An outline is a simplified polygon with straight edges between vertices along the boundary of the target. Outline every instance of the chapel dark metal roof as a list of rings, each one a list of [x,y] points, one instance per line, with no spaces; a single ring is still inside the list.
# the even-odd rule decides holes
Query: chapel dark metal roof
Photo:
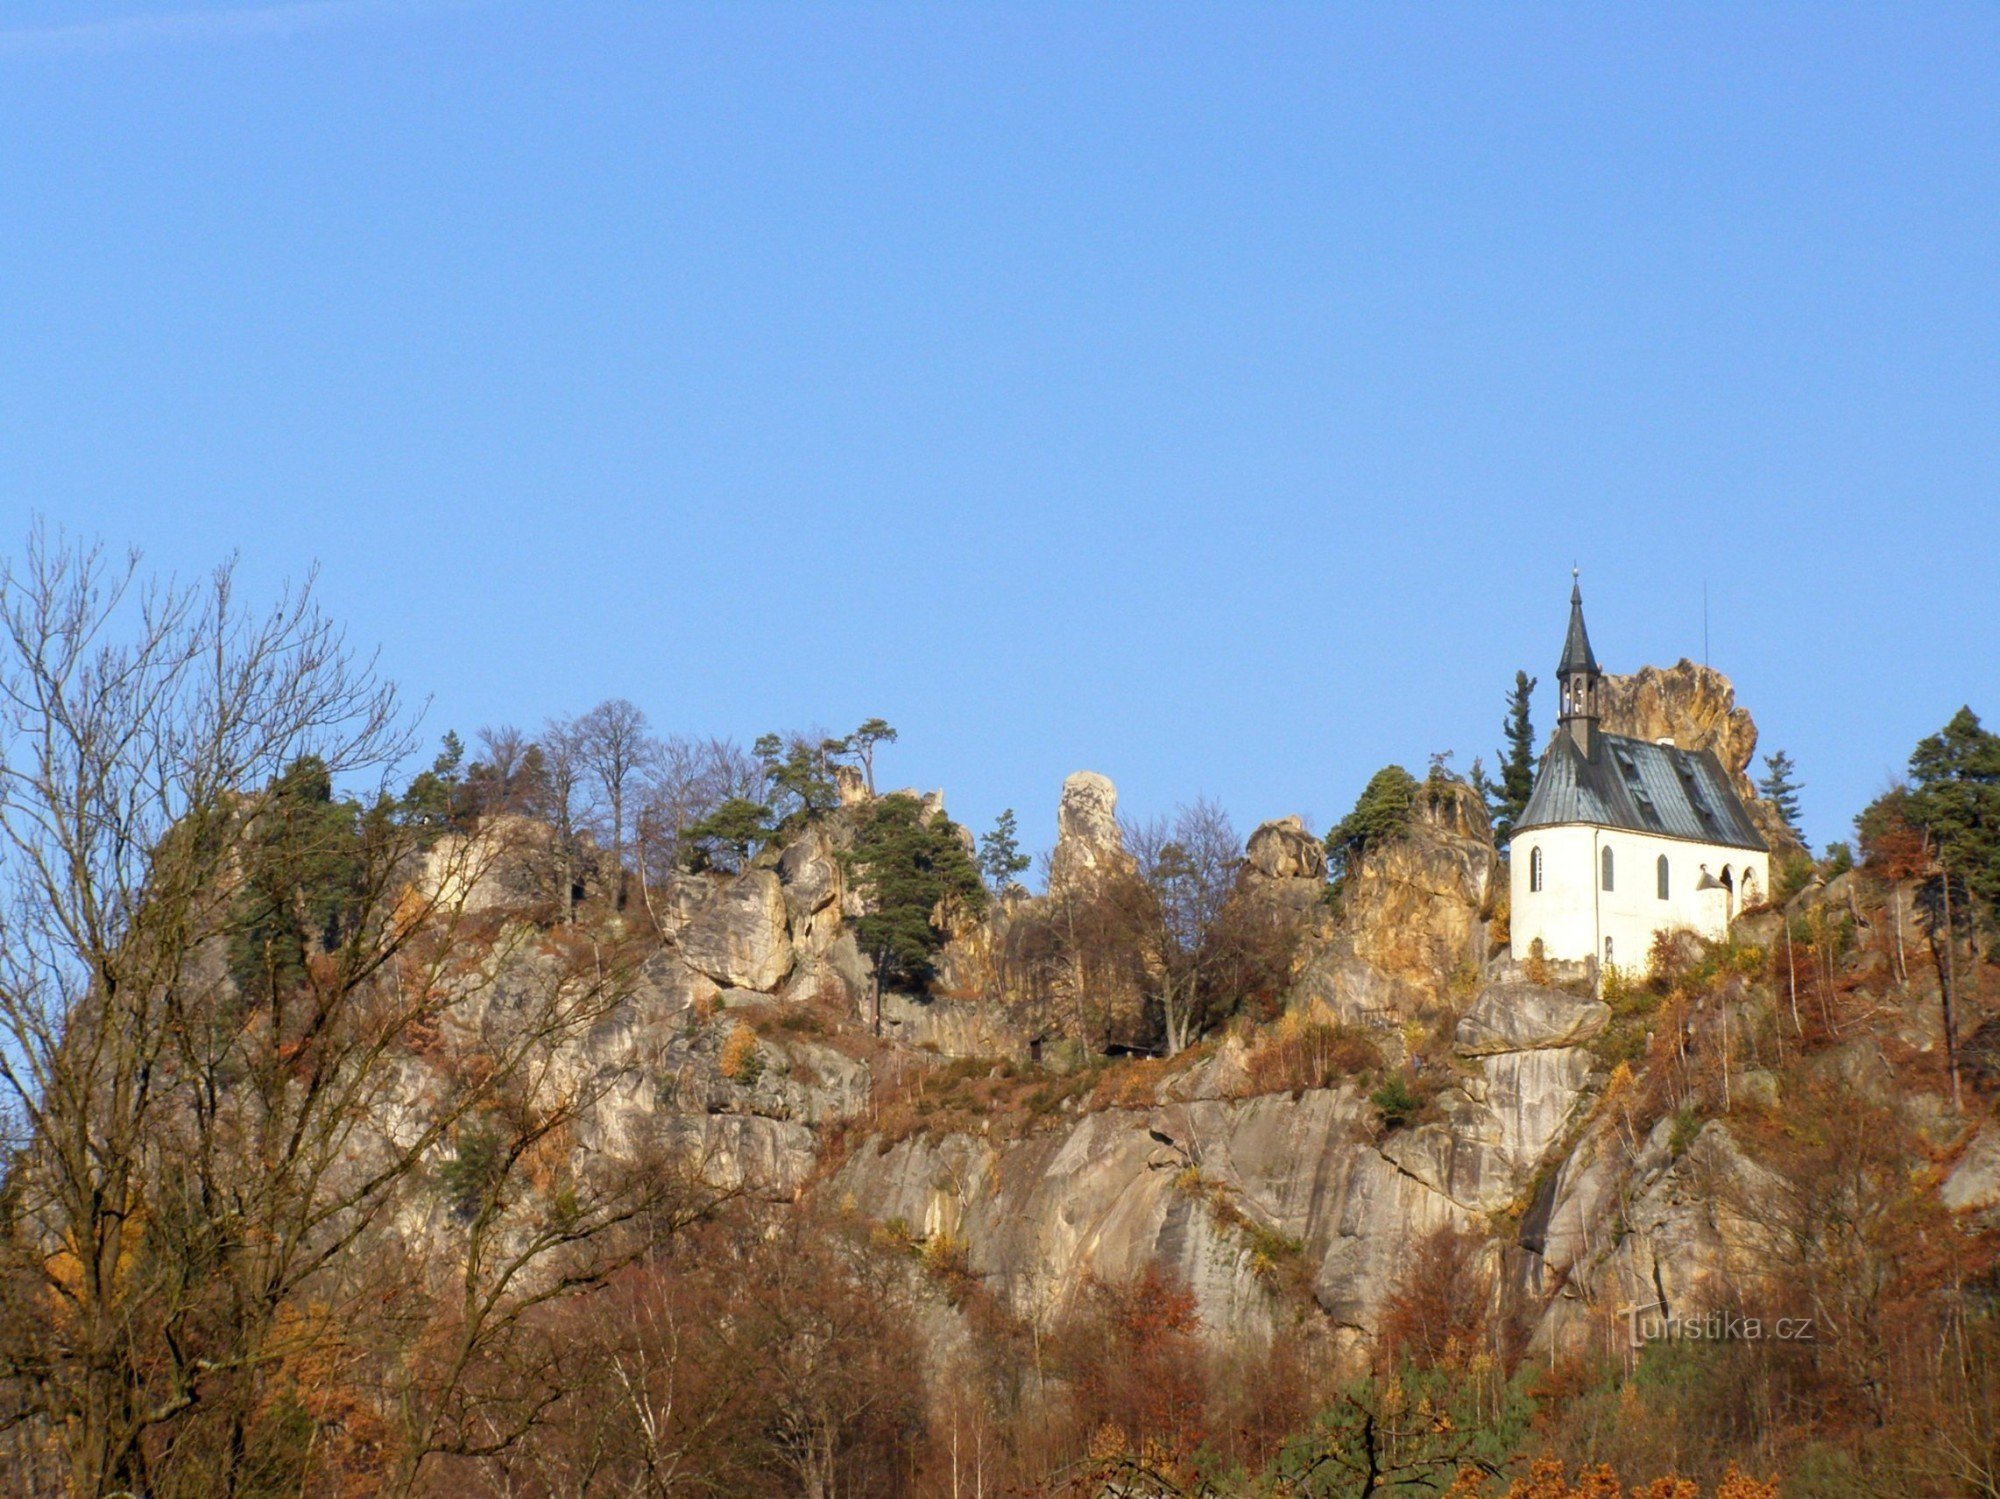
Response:
[[[1600,670],[1589,641],[1581,604],[1580,582],[1573,579],[1570,618],[1561,662],[1558,668],[1558,677],[1578,672],[1596,675]]]
[[[1543,758],[1529,802],[1515,826],[1516,835],[1528,828],[1582,823],[1763,852],[1769,850],[1712,750],[1692,751],[1618,735],[1600,733],[1595,758],[1588,760],[1569,735],[1558,735]]]

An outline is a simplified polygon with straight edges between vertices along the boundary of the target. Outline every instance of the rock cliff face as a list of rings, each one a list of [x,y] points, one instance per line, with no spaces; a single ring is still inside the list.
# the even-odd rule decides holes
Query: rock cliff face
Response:
[[[962,1133],[915,1137],[851,1155],[830,1186],[843,1203],[925,1238],[963,1241],[975,1272],[1022,1317],[1046,1319],[1089,1277],[1122,1282],[1155,1261],[1173,1269],[1194,1291],[1205,1326],[1267,1335],[1281,1311],[1280,1284],[1302,1280],[1321,1309],[1353,1336],[1370,1332],[1406,1266],[1410,1246],[1438,1228],[1482,1229],[1488,1216],[1520,1200],[1585,1105],[1594,1076],[1589,1054],[1573,1043],[1603,1024],[1603,1006],[1518,985],[1484,994],[1468,1019],[1469,1045],[1440,1096],[1437,1120],[1387,1132],[1359,1085],[1239,1098],[1226,1096],[1233,1076],[1227,1064],[1207,1069],[1188,1089],[1164,1084],[1149,1109],[1105,1109],[1011,1141]]]
[[[1462,782],[1442,781],[1421,787],[1407,833],[1371,847],[1348,877],[1342,896],[1339,930],[1308,963],[1299,983],[1297,1002],[1357,1023],[1398,1021],[1436,1007],[1454,983],[1462,990],[1484,971],[1493,946],[1488,927],[1503,896],[1504,884],[1486,813],[1476,793]]]
[[[1049,896],[1009,898],[952,939],[930,995],[886,995],[877,1024],[851,923],[862,907],[841,870],[846,808],[730,876],[689,876],[655,893],[662,943],[636,972],[628,999],[567,1065],[597,1102],[576,1133],[579,1151],[617,1155],[665,1142],[697,1159],[713,1180],[781,1205],[807,1196],[956,1251],[1008,1310],[1044,1326],[1091,1280],[1124,1281],[1157,1263],[1187,1283],[1213,1336],[1261,1338],[1305,1313],[1358,1353],[1366,1348],[1426,1236],[1447,1228],[1473,1236],[1487,1271],[1524,1299],[1537,1348],[1595,1348],[1617,1306],[1698,1302],[1707,1286],[1740,1281],[1771,1260],[1767,1205],[1782,1192],[1735,1121],[1655,1112],[1638,1125],[1618,1098],[1643,1047],[1600,1001],[1521,980],[1493,938],[1502,880],[1483,806],[1468,786],[1440,780],[1422,786],[1407,832],[1370,849],[1348,875],[1337,920],[1327,908],[1323,846],[1296,817],[1262,823],[1247,841],[1238,891],[1299,916],[1306,936],[1283,1033],[1341,1036],[1367,1058],[1342,1075],[1270,1073],[1273,1032],[1246,1023],[1176,1063],[1128,1063],[1127,1083],[985,1118],[906,1112],[881,1136],[870,1131],[909,1084],[959,1057],[963,1076],[1058,1078],[1101,1062],[1123,980],[1064,949],[1095,893],[1131,876],[1110,781],[1082,771],[1064,783]],[[1722,677],[1685,663],[1613,681],[1611,726],[1714,750],[1740,781],[1756,734]],[[2000,1135],[1991,1126],[1950,1141],[1938,1198],[1969,1219],[2000,1222]],[[1902,891],[1865,913],[1851,875],[1798,896],[1794,912],[1847,922],[1876,949],[1889,950],[1888,922],[1917,923]],[[1392,1075],[1418,1091],[1421,1106],[1386,1117],[1376,1091]],[[1882,1054],[1856,1052],[1854,1087],[1884,1088]],[[1912,1015],[1900,1044],[1936,1051],[1939,1039]],[[1740,1098],[1770,1095],[1770,1073],[1736,1076]],[[1744,923],[1744,937],[1783,930],[1773,915]],[[504,911],[510,887],[497,882],[481,898]]]

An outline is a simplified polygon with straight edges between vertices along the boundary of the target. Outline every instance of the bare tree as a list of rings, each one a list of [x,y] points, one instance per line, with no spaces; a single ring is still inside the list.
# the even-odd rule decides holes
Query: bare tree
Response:
[[[1202,1019],[1204,987],[1222,957],[1218,936],[1238,880],[1242,843],[1226,812],[1217,803],[1201,798],[1177,810],[1173,818],[1129,825],[1124,840],[1150,896],[1140,913],[1151,958],[1152,981],[1160,1007],[1168,1054],[1180,1052],[1192,1039]]]
[[[744,748],[727,738],[696,738],[676,735],[657,741],[647,769],[637,821],[641,834],[639,855],[642,877],[666,873],[678,859],[684,833],[731,797],[753,798],[762,785],[762,768]]]
[[[582,838],[591,810],[587,795],[589,774],[585,735],[576,720],[548,719],[536,744],[541,764],[534,810],[550,827],[555,857],[559,897],[566,922],[574,920],[578,884],[581,871]]]
[[[613,901],[621,910],[625,902],[626,876],[625,858],[628,804],[640,803],[638,783],[659,752],[659,744],[650,733],[644,712],[624,698],[606,699],[574,722],[574,728],[585,768],[601,798],[600,803],[608,819],[613,862]]]
[[[405,1424],[408,1475],[460,1432],[449,1418],[524,1308],[595,1283],[647,1210],[686,1178],[654,1161],[567,1188],[552,1142],[590,1099],[557,1060],[622,997],[631,962],[571,938],[566,965],[537,958],[540,987],[515,982],[501,1005],[487,994],[524,935],[463,920],[477,840],[431,841],[378,794],[370,804],[335,798],[335,780],[383,771],[408,745],[392,692],[356,663],[302,588],[264,615],[243,608],[226,567],[202,587],[143,586],[128,562],[37,535],[0,580],[0,1075],[19,1140],[0,1189],[0,1416],[63,1457],[69,1495],[236,1493],[269,1458],[290,1371],[329,1365],[336,1350],[397,1346],[396,1308],[407,1308],[419,1343],[471,1349],[457,1363],[422,1357],[429,1417]],[[433,1161],[474,1129],[505,1169],[457,1172],[467,1198],[486,1205],[490,1248],[460,1246],[460,1295],[441,1320],[379,1230],[404,1206],[422,1223]]]
[[[214,1081],[218,1000],[229,986],[218,959],[230,940],[242,829],[261,811],[256,789],[308,756],[328,776],[379,770],[409,748],[393,690],[377,682],[311,602],[309,581],[260,615],[241,604],[228,565],[194,587],[141,582],[136,564],[38,531],[0,577],[0,868],[6,940],[0,944],[0,1075],[29,1137],[8,1175],[3,1267],[14,1292],[41,1299],[49,1316],[0,1352],[0,1373],[24,1382],[29,1409],[63,1447],[73,1495],[150,1491],[144,1446],[148,1434],[192,1409],[208,1364],[242,1368],[260,1356],[257,1326],[228,1328],[221,1350],[196,1344],[219,1288],[200,1273],[220,1255],[241,1269],[232,1203],[205,1200],[206,1150],[218,1145],[222,1111],[201,1086]],[[324,1245],[323,1197],[309,1190],[288,1244],[256,1248],[277,1262],[219,1290],[224,1301],[244,1289],[265,1301]],[[309,1176],[322,1148],[343,1143],[294,1111],[254,1141]],[[239,1019],[235,1032],[293,1043],[324,1016],[275,1013]],[[363,967],[382,962],[382,934],[357,921],[344,948]],[[160,1171],[162,1150],[193,1149],[176,1178]],[[315,996],[323,1008],[341,989],[335,981]]]
[[[529,734],[513,724],[480,727],[478,734],[482,757],[469,769],[467,777],[477,813],[487,815],[523,812],[534,802],[540,770],[540,754]]]

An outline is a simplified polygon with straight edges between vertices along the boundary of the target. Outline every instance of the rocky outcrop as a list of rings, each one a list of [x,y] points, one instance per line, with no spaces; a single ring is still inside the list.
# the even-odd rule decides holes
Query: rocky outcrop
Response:
[[[839,938],[842,927],[844,884],[838,859],[829,834],[816,827],[807,831],[781,853],[775,869],[780,882],[787,923],[795,946],[803,953],[822,954]]]
[[[1407,830],[1370,848],[1349,873],[1341,889],[1339,932],[1307,962],[1296,992],[1296,1003],[1321,1008],[1345,1022],[1394,1021],[1438,1004],[1452,981],[1482,972],[1491,946],[1488,929],[1503,893],[1500,866],[1482,800],[1465,782],[1432,779],[1420,788]]]
[[[545,823],[523,816],[507,814],[488,817],[471,833],[445,833],[425,853],[423,867],[413,883],[419,894],[441,907],[472,913],[521,907],[533,901],[547,889],[553,872],[553,836]]]
[[[1105,873],[1128,871],[1132,866],[1116,816],[1117,793],[1114,784],[1102,774],[1080,770],[1065,778],[1058,810],[1058,839],[1050,858],[1049,881],[1051,889],[1083,882]]]
[[[1990,1217],[2000,1214],[2000,1125],[1989,1122],[1977,1132],[1939,1189],[1940,1200],[1953,1212],[1978,1214]]]
[[[687,963],[722,986],[762,991],[773,991],[793,966],[794,952],[788,929],[785,889],[777,871],[755,867],[719,885],[680,934],[680,950]]]
[[[1524,983],[1503,983],[1486,988],[1456,1027],[1454,1045],[1461,1054],[1475,1056],[1577,1045],[1600,1033],[1609,1020],[1609,1008],[1596,1000],[1580,999],[1561,991]]]
[[[1355,957],[1391,975],[1431,983],[1465,968],[1477,973],[1488,957],[1485,923],[1494,913],[1500,885],[1500,867],[1483,806],[1471,788],[1459,782],[1429,783],[1421,791],[1406,835],[1385,840],[1364,856],[1342,895],[1343,920]]]
[[[1684,658],[1671,668],[1647,666],[1630,675],[1607,674],[1601,679],[1600,724],[1604,731],[1652,741],[1671,739],[1677,747],[1692,750],[1712,750],[1745,796],[1752,794],[1747,773],[1757,744],[1757,730],[1748,711],[1736,705],[1733,684],[1720,672]]]
[[[1327,877],[1324,844],[1307,830],[1299,816],[1288,816],[1261,824],[1251,835],[1246,845],[1245,876],[1273,882],[1299,880],[1319,883]]]

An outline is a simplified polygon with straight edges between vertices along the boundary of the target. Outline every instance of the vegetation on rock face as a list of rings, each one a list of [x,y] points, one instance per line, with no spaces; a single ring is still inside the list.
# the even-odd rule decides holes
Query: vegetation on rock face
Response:
[[[856,829],[853,845],[840,856],[866,900],[866,910],[855,922],[857,941],[874,963],[879,983],[901,987],[920,987],[932,977],[936,957],[956,921],[980,916],[989,899],[978,869],[950,821],[941,811],[929,815],[917,798],[899,792],[870,802]]]
[[[1374,773],[1351,811],[1327,833],[1325,840],[1330,878],[1337,884],[1368,849],[1407,830],[1420,789],[1415,778],[1401,766],[1391,764]]]
[[[1757,784],[1758,794],[1775,808],[1785,825],[1796,834],[1800,831],[1799,819],[1800,813],[1799,792],[1805,788],[1795,779],[1796,768],[1787,752],[1780,749],[1763,758],[1767,773]]]
[[[1504,744],[1499,756],[1500,778],[1497,786],[1483,788],[1494,829],[1495,842],[1505,843],[1512,833],[1513,826],[1525,810],[1532,793],[1536,766],[1536,748],[1531,716],[1531,699],[1538,680],[1519,670],[1507,700],[1507,716],[1503,724]]]

